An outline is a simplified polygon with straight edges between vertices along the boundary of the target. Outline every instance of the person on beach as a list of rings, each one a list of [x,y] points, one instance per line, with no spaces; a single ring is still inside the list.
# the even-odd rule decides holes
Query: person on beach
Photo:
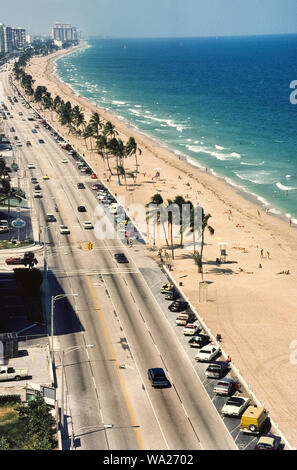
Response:
[[[260,256],[261,260],[263,257],[263,249],[261,249]]]
[[[289,222],[290,226],[292,226],[292,219],[290,219]]]
[[[262,265],[260,263],[258,267],[260,270],[262,267]]]
[[[271,259],[270,256],[270,255],[269,251],[266,252],[267,256],[267,259]]]

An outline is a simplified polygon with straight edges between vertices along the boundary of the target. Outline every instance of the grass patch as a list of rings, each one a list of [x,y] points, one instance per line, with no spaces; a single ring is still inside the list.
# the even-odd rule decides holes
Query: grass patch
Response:
[[[32,246],[34,242],[32,240],[28,241],[22,241],[14,243],[5,240],[1,240],[0,243],[0,250],[3,249],[11,249],[25,247]]]
[[[25,431],[23,423],[20,421],[18,412],[14,408],[13,406],[4,406],[0,408],[0,439],[3,437],[8,441],[10,450],[14,450],[22,448],[22,443],[24,439],[24,433]]]

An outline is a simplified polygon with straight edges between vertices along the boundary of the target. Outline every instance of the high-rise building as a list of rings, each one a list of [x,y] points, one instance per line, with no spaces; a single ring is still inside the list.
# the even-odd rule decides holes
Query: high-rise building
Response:
[[[16,49],[20,50],[24,49],[26,42],[26,30],[18,27],[19,28],[12,28],[12,38],[13,48]]]
[[[52,36],[53,40],[62,41],[62,42],[69,41],[75,41],[78,39],[77,28],[70,25],[71,24],[55,23],[54,27],[52,29]]]

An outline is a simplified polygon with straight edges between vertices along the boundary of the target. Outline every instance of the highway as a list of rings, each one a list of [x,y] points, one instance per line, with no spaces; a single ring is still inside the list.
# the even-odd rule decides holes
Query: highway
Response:
[[[96,450],[100,449],[141,450],[148,449],[183,450],[238,449],[205,390],[189,359],[142,276],[137,265],[133,260],[133,250],[126,248],[116,236],[111,239],[100,240],[96,238],[93,230],[85,230],[82,226],[84,220],[96,221],[95,210],[98,203],[87,183],[91,178],[79,173],[72,160],[41,124],[36,134],[31,133],[35,123],[28,120],[28,110],[19,102],[11,106],[5,98],[5,102],[14,118],[6,121],[6,127],[13,125],[23,145],[18,152],[18,163],[26,179],[22,181],[23,189],[31,195],[33,208],[32,212],[33,224],[42,226],[41,237],[46,243],[48,277],[44,284],[45,303],[50,334],[50,297],[61,293],[78,294],[56,302],[54,310],[54,333],[59,345],[55,354],[61,361],[64,350],[64,367],[67,389],[67,403],[70,410],[77,448]],[[149,367],[163,367],[172,384],[171,388],[159,390],[152,388],[146,374]],[[33,199],[33,185],[29,182],[32,176],[36,176],[42,188],[43,199]],[[129,260],[129,265],[118,265],[112,256],[118,251],[125,252]],[[15,96],[8,83],[8,73],[1,73],[4,94]],[[93,251],[84,251],[79,247],[82,241],[92,241]],[[44,216],[48,213],[56,214],[57,222],[46,224]],[[61,235],[58,228],[62,224],[67,225],[71,231],[70,235]],[[87,213],[79,213],[76,208],[80,205],[86,205]],[[77,189],[77,182],[85,182],[86,189]],[[35,169],[28,170],[27,163],[35,163]],[[32,147],[25,147],[26,140],[31,140]],[[55,203],[60,210],[57,214],[54,209]],[[44,174],[49,176],[49,180],[41,179]],[[44,144],[37,143],[40,138],[44,140]],[[60,163],[66,157],[69,163]],[[85,345],[95,345],[91,349]]]

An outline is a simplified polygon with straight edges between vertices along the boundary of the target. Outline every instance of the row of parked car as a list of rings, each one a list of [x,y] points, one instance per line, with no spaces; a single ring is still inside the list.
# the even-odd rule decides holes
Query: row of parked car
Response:
[[[247,434],[258,435],[262,434],[254,449],[258,450],[276,450],[284,447],[279,436],[276,436],[270,433],[265,434],[270,427],[270,422],[267,410],[263,407],[259,407],[251,403],[251,399],[240,394],[240,383],[235,379],[231,377],[227,377],[230,367],[230,361],[225,361],[217,360],[221,354],[221,347],[211,342],[211,338],[204,332],[195,315],[189,309],[188,302],[181,298],[180,294],[173,284],[168,283],[161,286],[160,290],[166,300],[173,300],[168,309],[179,314],[176,319],[176,324],[183,327],[183,334],[191,337],[188,342],[190,347],[198,349],[194,359],[198,362],[206,362],[208,365],[205,371],[205,376],[210,379],[218,379],[217,383],[214,385],[213,390],[216,394],[228,397],[221,410],[222,416],[240,418],[240,431]]]

